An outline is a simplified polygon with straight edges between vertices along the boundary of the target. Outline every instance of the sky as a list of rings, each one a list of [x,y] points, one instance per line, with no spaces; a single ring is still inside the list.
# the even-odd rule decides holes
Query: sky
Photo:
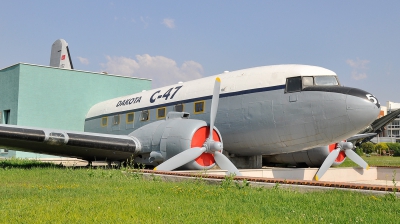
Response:
[[[372,93],[379,99],[382,105],[386,105],[386,101],[400,102],[400,1],[347,1],[343,0],[333,1],[266,1],[222,1],[209,0],[195,1],[75,1],[24,1],[14,0],[0,2],[0,69],[21,62],[49,66],[51,45],[56,40],[61,38],[66,40],[69,46],[74,68],[78,70],[98,72],[153,79],[153,87],[157,87],[236,70],[260,66],[280,64],[303,64],[320,66],[336,72],[342,85],[363,89]]]

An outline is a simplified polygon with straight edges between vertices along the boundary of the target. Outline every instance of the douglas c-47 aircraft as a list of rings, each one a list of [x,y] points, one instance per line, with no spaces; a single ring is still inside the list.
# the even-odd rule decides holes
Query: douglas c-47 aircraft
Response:
[[[241,175],[236,166],[222,153],[223,149],[236,156],[275,155],[302,151],[337,143],[337,147],[328,156],[316,175],[317,181],[332,164],[341,151],[348,157],[364,168],[369,167],[352,149],[352,143],[342,141],[352,137],[372,123],[377,117],[380,111],[380,104],[373,95],[363,90],[341,86],[336,74],[332,71],[320,67],[304,65],[274,65],[240,70],[203,78],[104,101],[93,106],[87,114],[85,122],[85,132],[79,132],[7,125],[0,125],[0,146],[10,149],[79,158],[90,161],[125,161],[132,158],[136,162],[156,167],[157,170],[192,169],[210,169],[216,164],[230,173]]]

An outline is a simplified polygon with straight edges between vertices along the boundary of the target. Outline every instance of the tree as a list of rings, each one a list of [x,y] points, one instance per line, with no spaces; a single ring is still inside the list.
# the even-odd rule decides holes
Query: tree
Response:
[[[391,150],[393,154],[393,156],[400,156],[400,143],[386,143],[389,148],[389,150]]]
[[[389,148],[386,143],[382,142],[383,143],[379,143],[375,145],[375,149],[378,153],[379,152],[380,155],[382,155],[382,151],[385,151],[386,152]]]
[[[373,152],[375,148],[373,143],[370,142],[366,142],[361,144],[361,148],[363,149],[365,153],[369,154]]]

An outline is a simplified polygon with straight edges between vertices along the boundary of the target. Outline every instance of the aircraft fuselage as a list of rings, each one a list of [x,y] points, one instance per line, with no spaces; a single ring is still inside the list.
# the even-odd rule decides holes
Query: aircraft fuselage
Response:
[[[221,81],[221,91],[218,111],[215,124],[222,136],[225,150],[233,154],[249,156],[254,155],[271,155],[299,151],[340,141],[353,135],[366,127],[377,118],[380,108],[379,102],[372,94],[358,89],[340,86],[335,73],[331,71],[320,67],[301,65],[279,65],[254,68],[219,74]],[[123,135],[129,135],[132,131],[156,121],[164,119],[167,113],[171,111],[182,111],[190,113],[190,118],[209,122],[213,83],[216,75],[204,78],[113,99],[94,105],[87,115],[85,123],[85,132],[90,132]]]

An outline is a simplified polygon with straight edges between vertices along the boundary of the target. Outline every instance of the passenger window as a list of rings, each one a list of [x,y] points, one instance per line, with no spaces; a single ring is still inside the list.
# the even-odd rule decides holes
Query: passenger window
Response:
[[[195,102],[194,105],[194,114],[204,113],[202,112],[204,112],[205,102],[206,101],[197,101],[199,102]]]
[[[302,81],[301,77],[290,77],[292,78],[287,78],[286,83],[286,92],[294,92],[301,91],[302,87]]]
[[[174,111],[179,112],[183,112],[184,110],[184,104],[178,104],[174,106]]]
[[[141,112],[141,121],[145,121],[149,120],[149,110],[145,110]]]
[[[302,78],[303,84],[303,88],[310,86],[313,86],[314,84],[314,78],[312,77],[304,77]]]
[[[101,125],[102,127],[106,127],[108,124],[108,117],[102,117],[101,121]]]
[[[113,125],[119,125],[120,121],[120,115],[114,115],[113,118]]]
[[[158,108],[157,111],[157,119],[162,119],[166,117],[166,108],[164,107],[160,108]]]
[[[134,112],[130,112],[132,113],[127,113],[126,116],[126,123],[129,124],[133,123],[134,121]]]

